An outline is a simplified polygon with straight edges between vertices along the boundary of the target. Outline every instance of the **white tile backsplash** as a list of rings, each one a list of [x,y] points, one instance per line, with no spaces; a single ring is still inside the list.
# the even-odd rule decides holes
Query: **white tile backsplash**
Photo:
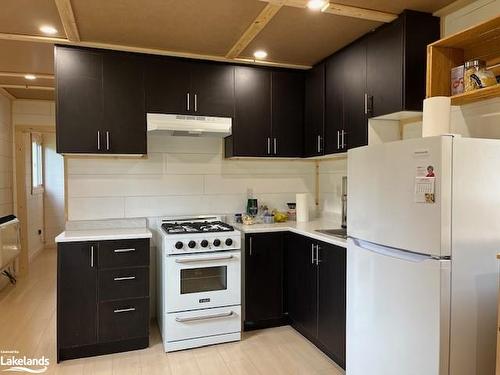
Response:
[[[68,216],[69,220],[95,220],[102,219],[125,218],[125,198],[121,197],[96,197],[98,198],[88,197],[84,198],[68,197]]]
[[[245,210],[248,189],[253,190],[254,197],[271,208],[286,209],[286,203],[295,201],[295,194],[301,192],[309,193],[313,202],[315,187],[315,162],[297,160],[227,160],[223,158],[222,150],[223,140],[219,138],[174,137],[159,133],[148,133],[148,157],[136,159],[98,158],[68,158],[67,164],[68,208],[69,220],[83,220],[117,218],[149,217],[199,214],[231,214]]]

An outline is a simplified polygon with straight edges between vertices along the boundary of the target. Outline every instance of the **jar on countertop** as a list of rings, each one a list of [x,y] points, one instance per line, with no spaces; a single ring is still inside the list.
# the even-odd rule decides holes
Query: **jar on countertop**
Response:
[[[485,61],[478,59],[473,59],[466,62],[465,61],[464,83],[464,91],[467,92],[486,87],[493,86],[497,84],[495,75],[490,71],[486,69],[486,65]]]

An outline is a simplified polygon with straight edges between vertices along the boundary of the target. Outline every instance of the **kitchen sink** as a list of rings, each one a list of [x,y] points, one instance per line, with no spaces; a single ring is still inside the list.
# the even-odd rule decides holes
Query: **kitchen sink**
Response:
[[[315,230],[318,232],[329,235],[345,239],[347,238],[347,230],[344,228],[340,228],[338,229],[325,229]]]

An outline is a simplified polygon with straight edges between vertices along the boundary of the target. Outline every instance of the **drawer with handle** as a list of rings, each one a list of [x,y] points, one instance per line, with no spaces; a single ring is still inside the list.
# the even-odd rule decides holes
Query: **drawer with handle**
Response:
[[[147,337],[149,334],[149,298],[142,298],[138,299],[134,299],[104,302],[99,303],[99,342],[109,342],[141,337]]]
[[[100,301],[130,298],[149,297],[149,268],[145,267],[138,267],[136,268],[114,269],[104,269],[99,271],[98,281],[99,289],[99,299]]]
[[[99,268],[117,268],[124,267],[145,266],[149,266],[149,239],[132,239],[130,240],[121,240],[103,241],[99,243]]]
[[[168,334],[169,341],[173,341],[189,339],[200,337],[219,335],[240,332],[241,328],[241,307],[239,306],[231,306],[220,308],[215,308],[191,311],[165,314],[165,329]]]

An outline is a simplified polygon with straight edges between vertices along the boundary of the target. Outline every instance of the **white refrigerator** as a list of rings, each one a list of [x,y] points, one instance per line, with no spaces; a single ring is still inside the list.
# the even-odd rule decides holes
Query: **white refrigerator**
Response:
[[[495,375],[498,273],[496,255],[500,250],[500,141],[465,138],[451,135],[407,140],[353,149],[348,152],[348,211],[346,375]]]

